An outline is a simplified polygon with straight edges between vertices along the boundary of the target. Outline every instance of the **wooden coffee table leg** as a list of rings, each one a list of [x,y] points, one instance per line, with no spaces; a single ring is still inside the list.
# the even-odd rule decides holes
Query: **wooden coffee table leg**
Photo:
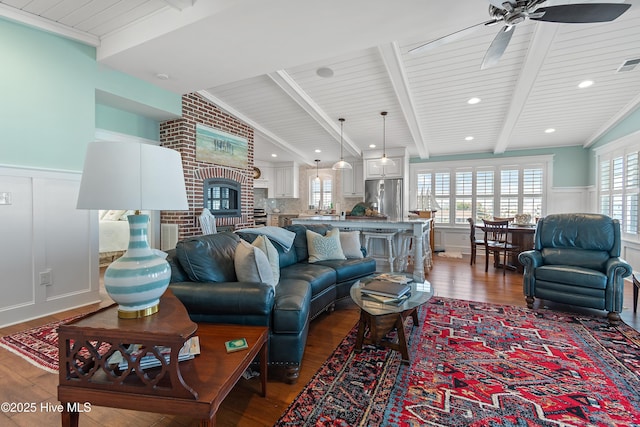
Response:
[[[364,340],[365,331],[367,320],[365,311],[361,309],[360,313],[360,317],[358,327],[357,339],[355,345],[354,351],[358,353],[362,351],[362,347]]]
[[[398,339],[398,346],[397,350],[401,353],[402,357],[402,363],[408,365],[410,362],[408,351],[408,347],[404,327],[404,322],[402,314],[398,314],[397,317],[396,324]]]
[[[267,349],[267,344],[265,341],[262,345],[260,352],[260,370],[262,391],[261,394],[262,397],[266,397],[267,385],[268,360]]]

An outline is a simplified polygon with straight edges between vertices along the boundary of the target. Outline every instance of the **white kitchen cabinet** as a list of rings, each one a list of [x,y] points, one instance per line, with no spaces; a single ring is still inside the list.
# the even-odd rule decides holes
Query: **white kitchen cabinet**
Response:
[[[290,163],[292,164],[278,166],[274,167],[273,172],[274,177],[273,194],[273,198],[299,198],[299,166],[295,163]]]
[[[404,159],[401,157],[388,157],[395,163],[385,166],[381,165],[379,159],[367,159],[366,162],[365,179],[394,178],[403,178],[404,168]]]
[[[342,170],[342,175],[343,197],[364,197],[364,165],[362,161],[358,161],[356,162],[352,162],[352,169],[348,169]]]

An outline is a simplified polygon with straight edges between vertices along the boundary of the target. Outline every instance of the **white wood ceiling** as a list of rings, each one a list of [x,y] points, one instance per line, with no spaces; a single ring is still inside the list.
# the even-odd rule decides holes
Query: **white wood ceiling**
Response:
[[[338,117],[344,117],[345,158],[359,157],[372,144],[382,147],[382,111],[388,111],[386,123],[386,148],[406,147],[411,155],[424,158],[465,153],[502,153],[506,151],[575,145],[588,146],[610,127],[640,105],[640,68],[617,74],[616,69],[627,59],[640,58],[640,0],[626,0],[633,6],[615,22],[600,24],[563,24],[526,22],[519,24],[507,50],[497,66],[481,72],[479,63],[500,26],[486,27],[465,38],[421,54],[407,54],[408,50],[426,41],[486,20],[488,0],[406,0],[395,4],[380,0],[329,0],[316,4],[285,0],[15,0],[0,0],[0,15],[97,46],[99,62],[179,93],[197,91],[256,128],[256,160],[274,161],[270,153],[278,153],[277,161],[296,160],[312,165],[315,157],[329,164],[340,157]],[[322,78],[315,71],[322,66],[332,68],[334,77]],[[578,89],[577,84],[586,78],[596,82],[591,88]],[[483,99],[476,106],[465,103],[471,96]],[[171,75],[167,82],[156,79],[158,72]],[[556,133],[544,133],[547,128],[556,128]]]

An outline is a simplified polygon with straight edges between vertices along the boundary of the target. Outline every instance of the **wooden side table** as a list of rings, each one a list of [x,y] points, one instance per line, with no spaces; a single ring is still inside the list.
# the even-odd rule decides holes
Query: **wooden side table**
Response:
[[[59,375],[58,398],[63,406],[62,426],[77,426],[80,414],[85,404],[170,414],[187,415],[201,420],[201,426],[214,425],[216,412],[220,404],[255,358],[260,357],[262,396],[266,396],[268,328],[261,326],[195,324],[189,318],[185,308],[171,292],[167,291],[161,299],[159,313],[139,319],[120,319],[117,315],[117,307],[106,309],[59,328]],[[140,344],[149,349],[161,346],[171,347],[170,361],[155,368],[141,369],[133,363],[128,369],[119,370],[116,366],[108,364],[108,360],[116,350],[124,351],[130,343]],[[183,343],[197,332],[202,353],[191,360],[178,362],[178,353]],[[227,354],[224,342],[239,338],[246,338],[248,349]]]

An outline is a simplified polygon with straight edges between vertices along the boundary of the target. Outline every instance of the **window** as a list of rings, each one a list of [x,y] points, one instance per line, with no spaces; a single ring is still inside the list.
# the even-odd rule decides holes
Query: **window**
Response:
[[[475,217],[477,222],[483,219],[491,219],[494,215],[493,203],[494,197],[494,171],[490,170],[481,170],[476,172],[476,212]]]
[[[541,156],[528,163],[524,160],[519,164],[504,166],[499,164],[489,165],[472,165],[446,163],[449,168],[438,167],[431,170],[426,169],[416,171],[415,177],[417,185],[417,208],[420,209],[421,195],[432,189],[441,208],[436,214],[436,224],[466,225],[467,218],[472,217],[477,221],[495,217],[511,217],[519,213],[528,213],[533,218],[542,216],[545,184],[545,174],[547,158]]]
[[[640,175],[639,164],[639,151],[632,150],[626,153],[616,152],[610,155],[600,157],[599,166],[599,196],[599,206],[600,212],[620,220],[622,232],[630,234],[638,234],[639,228]]]
[[[240,191],[241,187],[239,183],[232,180],[220,178],[213,178],[204,181],[203,196],[204,194],[204,207],[208,208],[214,216],[241,216],[240,208],[241,204],[240,200]]]
[[[466,219],[472,216],[473,194],[473,172],[469,171],[463,172],[456,172],[456,187],[455,210],[455,224],[462,224],[466,223]]]
[[[316,169],[309,171],[308,178],[309,176],[309,206],[317,210],[329,210],[333,208],[333,174],[325,170],[320,170],[318,173],[318,179],[316,179]]]

